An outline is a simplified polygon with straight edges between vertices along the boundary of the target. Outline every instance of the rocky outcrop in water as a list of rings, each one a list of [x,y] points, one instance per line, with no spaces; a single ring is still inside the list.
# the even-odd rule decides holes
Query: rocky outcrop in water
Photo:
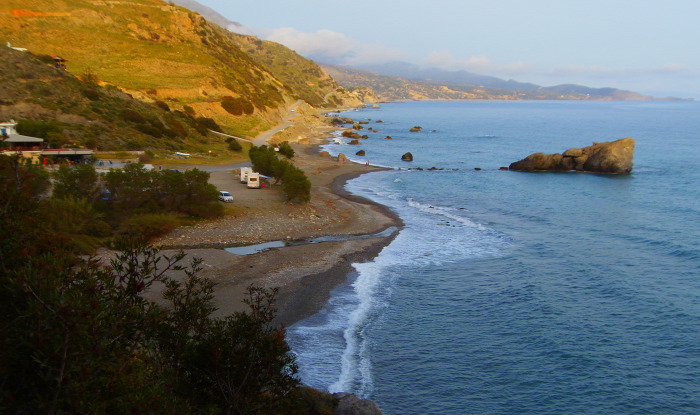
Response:
[[[412,153],[408,152],[401,157],[401,160],[406,161],[413,161],[413,158]]]
[[[509,165],[509,170],[530,172],[537,171],[571,171],[590,172],[614,174],[628,174],[632,171],[635,142],[631,137],[610,142],[596,143],[589,147],[568,149],[562,154],[558,153],[554,154],[534,153],[524,159]]]

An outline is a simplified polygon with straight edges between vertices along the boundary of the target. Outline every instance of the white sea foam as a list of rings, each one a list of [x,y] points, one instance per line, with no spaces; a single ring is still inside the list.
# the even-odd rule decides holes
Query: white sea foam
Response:
[[[388,246],[371,262],[353,264],[358,276],[351,285],[334,293],[331,301],[322,314],[313,321],[302,322],[290,328],[291,346],[297,353],[302,372],[302,380],[311,386],[326,389],[332,392],[349,391],[365,397],[372,393],[373,387],[370,340],[366,335],[367,329],[377,320],[385,306],[395,280],[408,270],[460,260],[465,258],[496,254],[506,243],[501,236],[464,215],[463,211],[449,207],[419,202],[415,199],[402,197],[402,192],[376,184],[388,182],[403,187],[402,180],[393,176],[406,173],[394,171],[378,173],[381,178],[361,178],[351,181],[347,187],[352,193],[371,198],[392,208],[405,220],[406,226]]]

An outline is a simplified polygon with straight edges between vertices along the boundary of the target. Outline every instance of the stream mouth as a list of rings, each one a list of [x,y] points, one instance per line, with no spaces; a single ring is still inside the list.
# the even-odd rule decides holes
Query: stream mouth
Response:
[[[378,233],[362,235],[338,235],[324,236],[316,238],[291,240],[286,241],[282,240],[273,241],[252,245],[232,247],[223,248],[227,252],[238,255],[250,255],[278,248],[303,245],[326,242],[334,242],[361,239],[367,239],[379,237],[387,237],[393,235],[398,229],[393,226]]]

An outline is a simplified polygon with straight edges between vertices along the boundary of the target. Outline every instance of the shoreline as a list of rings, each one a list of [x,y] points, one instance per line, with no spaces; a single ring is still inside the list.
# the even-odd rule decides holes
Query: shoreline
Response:
[[[215,316],[222,317],[247,308],[242,302],[247,286],[280,287],[275,306],[279,312],[274,322],[289,326],[318,312],[325,306],[333,289],[347,281],[353,263],[370,261],[392,242],[404,224],[403,220],[388,207],[349,192],[343,188],[347,182],[363,174],[386,169],[349,162],[341,162],[319,155],[320,145],[327,141],[328,131],[319,131],[311,136],[308,144],[291,144],[298,151],[293,162],[304,170],[312,183],[312,201],[304,205],[294,205],[284,202],[279,185],[260,190],[253,190],[234,182],[230,171],[212,173],[212,181],[221,190],[230,190],[226,186],[232,187],[235,202],[229,207],[236,212],[223,218],[193,227],[179,228],[154,243],[161,246],[163,255],[169,255],[181,249],[187,254],[186,261],[196,256],[203,259],[201,275],[214,281]],[[398,228],[391,235],[289,246],[277,248],[251,255],[238,255],[224,251],[223,247],[248,245],[279,240],[297,240],[328,236],[343,236],[374,235],[392,227]],[[157,287],[148,296],[158,302],[162,288]],[[184,278],[180,273],[173,278]]]

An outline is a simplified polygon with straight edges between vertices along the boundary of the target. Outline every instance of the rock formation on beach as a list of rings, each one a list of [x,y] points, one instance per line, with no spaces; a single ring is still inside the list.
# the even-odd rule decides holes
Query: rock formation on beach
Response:
[[[338,405],[332,414],[337,415],[381,415],[382,413],[376,403],[365,399],[362,399],[351,393],[337,393],[332,396],[338,400]]]
[[[534,153],[522,160],[513,163],[509,166],[509,170],[530,172],[535,171],[569,171],[590,172],[614,174],[628,174],[632,171],[635,142],[632,138],[626,138],[615,141],[599,143],[595,143],[591,146],[582,148],[572,148],[567,150],[562,154],[558,153],[554,154]]]

